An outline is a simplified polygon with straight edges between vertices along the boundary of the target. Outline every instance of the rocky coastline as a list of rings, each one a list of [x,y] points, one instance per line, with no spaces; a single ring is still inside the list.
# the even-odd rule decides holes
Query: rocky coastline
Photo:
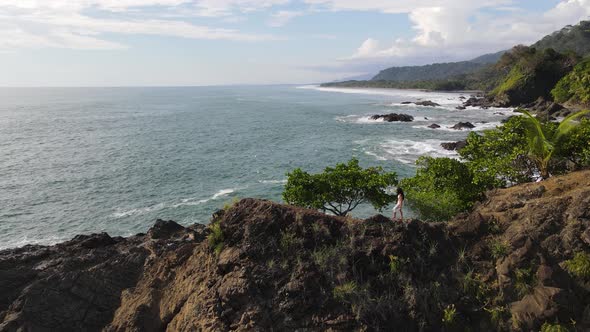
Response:
[[[574,274],[568,266],[577,254],[590,252],[590,171],[581,171],[551,179],[488,192],[485,199],[469,213],[462,214],[447,223],[430,223],[411,219],[406,227],[380,215],[364,220],[331,216],[314,211],[255,199],[244,199],[213,217],[211,226],[196,225],[185,227],[170,221],[159,220],[147,233],[124,238],[103,234],[81,235],[69,241],[52,246],[30,245],[0,252],[0,331],[199,331],[266,330],[347,331],[351,330],[460,331],[467,327],[480,331],[538,331],[544,322],[576,323],[576,330],[590,330],[590,285],[585,277]],[[453,321],[444,320],[453,311]]]

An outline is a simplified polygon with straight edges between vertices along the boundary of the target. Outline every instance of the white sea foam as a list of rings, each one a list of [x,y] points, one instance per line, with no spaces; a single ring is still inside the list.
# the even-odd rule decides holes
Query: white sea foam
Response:
[[[458,157],[458,154],[454,151],[445,150],[440,144],[447,141],[431,139],[422,141],[402,140],[391,139],[383,142],[376,147],[364,149],[365,154],[373,156],[378,160],[395,160],[407,164],[413,164],[420,156],[443,157]]]
[[[287,179],[282,179],[284,180],[259,180],[259,183],[266,184],[285,184],[287,183]]]
[[[119,208],[111,215],[116,218],[121,218],[130,216],[139,215],[145,214],[154,211],[158,211],[167,208],[178,208],[184,206],[194,206],[203,204],[208,202],[214,200],[224,197],[234,192],[244,188],[230,188],[226,189],[222,189],[212,195],[208,198],[203,199],[195,198],[185,198],[176,203],[160,203],[147,207],[139,208],[135,208],[127,210],[123,210]]]

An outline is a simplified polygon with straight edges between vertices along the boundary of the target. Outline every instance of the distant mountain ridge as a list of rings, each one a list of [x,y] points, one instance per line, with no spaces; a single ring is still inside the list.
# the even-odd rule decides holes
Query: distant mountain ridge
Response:
[[[486,54],[470,60],[466,61],[443,63],[436,63],[427,65],[419,66],[390,67],[381,71],[370,80],[375,81],[410,81],[433,80],[445,79],[459,75],[471,73],[480,69],[490,64],[496,63],[506,51],[495,52],[497,53]]]

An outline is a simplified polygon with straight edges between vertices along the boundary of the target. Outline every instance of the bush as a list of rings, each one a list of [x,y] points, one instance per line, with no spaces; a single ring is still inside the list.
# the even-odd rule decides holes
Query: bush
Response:
[[[541,332],[569,332],[569,329],[568,329],[564,326],[560,324],[553,324],[546,322],[541,326]]]
[[[525,120],[519,116],[514,116],[501,126],[494,130],[488,130],[480,134],[472,132],[468,135],[466,147],[459,151],[460,156],[465,160],[467,166],[473,174],[473,181],[478,185],[491,189],[505,186],[509,183],[513,184],[531,181],[535,171],[534,165],[527,157],[528,148],[525,130]]]
[[[324,172],[319,174],[310,174],[298,168],[287,174],[288,180],[283,193],[283,198],[287,203],[309,208],[320,209],[324,211],[329,211],[339,216],[343,216],[353,210],[361,203],[369,203],[379,210],[394,200],[394,196],[387,194],[385,190],[389,187],[397,184],[397,177],[395,172],[384,172],[381,167],[371,167],[364,169],[360,167],[357,159],[353,158],[347,164],[339,163],[334,168],[330,167],[325,168]]]
[[[423,219],[437,221],[443,221],[449,219],[458,213],[469,209],[476,200],[480,198],[484,187],[474,184],[473,178],[472,174],[465,164],[453,159],[447,158],[443,158],[421,157],[416,164],[420,166],[415,177],[401,180],[401,186],[405,189],[408,204],[420,214]]]
[[[224,247],[224,236],[223,231],[219,222],[214,222],[208,225],[211,232],[208,236],[208,242],[211,248],[213,248],[214,252],[218,255],[220,254]]]
[[[579,252],[575,254],[573,259],[567,260],[565,264],[568,271],[573,275],[580,278],[585,279],[590,279],[590,255],[582,252]]]
[[[357,282],[351,281],[338,286],[334,287],[333,292],[333,298],[341,302],[352,302],[352,298],[355,294],[357,290],[358,287],[356,283]]]
[[[505,257],[509,252],[509,248],[510,250],[509,244],[500,240],[494,240],[490,242],[489,246],[491,254],[491,256],[495,259],[497,259]]]

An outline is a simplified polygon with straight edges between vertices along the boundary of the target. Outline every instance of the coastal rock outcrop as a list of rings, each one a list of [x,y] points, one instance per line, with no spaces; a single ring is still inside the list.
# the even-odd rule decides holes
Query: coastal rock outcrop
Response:
[[[374,120],[382,119],[387,122],[410,122],[414,120],[414,117],[410,115],[406,114],[389,113],[391,114],[375,115],[374,115],[370,117],[373,121]]]
[[[454,151],[458,151],[465,147],[467,145],[467,141],[465,140],[460,140],[462,141],[450,142],[445,142],[441,143],[441,147],[442,147],[446,150]]]
[[[430,125],[429,124],[428,128],[435,129],[440,128],[441,126],[435,123],[434,123]]]
[[[469,129],[476,128],[474,127],[476,126],[469,122],[460,122],[451,127],[449,127],[450,129],[461,130],[465,129]]]
[[[364,220],[326,215],[316,211],[254,199],[244,199],[214,216],[212,228],[199,225],[184,227],[171,222],[159,221],[147,233],[125,238],[111,237],[104,233],[77,237],[70,241],[52,246],[32,245],[0,252],[0,330],[120,331],[337,330],[369,330],[430,331],[471,329],[481,331],[538,331],[544,322],[568,324],[575,321],[577,330],[590,330],[590,286],[585,277],[568,269],[574,257],[590,253],[590,171],[581,171],[551,179],[488,192],[481,203],[447,223],[429,223],[410,219],[406,227],[380,215]],[[450,307],[456,312],[452,321],[442,319]]]
[[[440,104],[433,102],[429,100],[425,100],[427,101],[421,101],[415,102],[416,105],[421,106],[436,107],[441,106]]]

